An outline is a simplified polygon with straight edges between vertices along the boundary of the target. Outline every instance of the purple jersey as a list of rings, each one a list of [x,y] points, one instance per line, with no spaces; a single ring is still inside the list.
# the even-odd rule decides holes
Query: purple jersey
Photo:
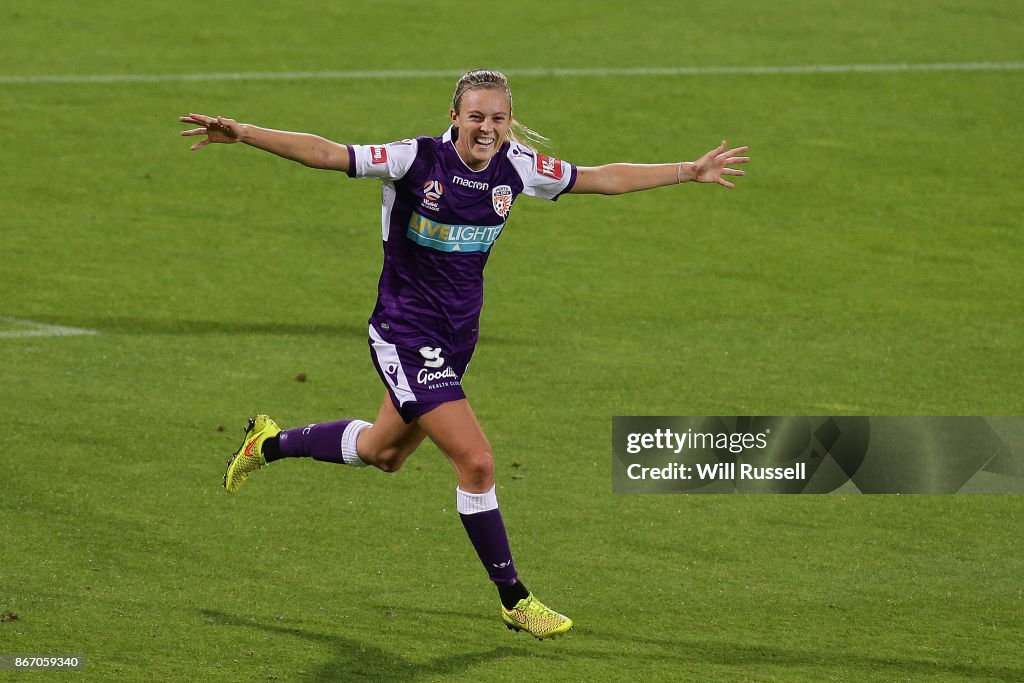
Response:
[[[395,342],[410,345],[439,344],[449,349],[470,348],[477,340],[479,317],[483,302],[483,270],[494,242],[500,236],[516,196],[523,194],[554,200],[574,186],[577,167],[513,142],[505,142],[484,170],[474,172],[464,163],[455,148],[452,128],[442,136],[410,139],[383,145],[349,146],[350,176],[383,179],[382,226],[384,262],[379,284],[377,303],[369,322]]]

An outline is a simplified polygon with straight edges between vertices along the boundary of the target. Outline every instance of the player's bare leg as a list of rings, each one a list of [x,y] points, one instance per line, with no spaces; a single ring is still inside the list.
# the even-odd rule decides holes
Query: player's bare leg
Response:
[[[386,395],[375,423],[354,419],[347,419],[330,422],[311,424],[282,431],[261,444],[263,454],[267,463],[290,457],[309,457],[321,461],[360,467],[372,465],[386,472],[396,472],[427,436],[418,425],[404,423]]]
[[[571,620],[547,607],[533,596],[519,580],[510,549],[506,531],[496,498],[494,480],[495,469],[491,447],[467,401],[463,399],[442,404],[419,418],[419,425],[450,461],[456,471],[459,483],[457,490],[457,506],[462,522],[481,561],[498,590],[502,605],[501,618],[510,630],[523,630],[539,638],[548,638],[563,634],[573,627]]]
[[[386,393],[376,419],[371,426],[361,431],[358,439],[357,450],[360,458],[365,462],[386,472],[396,472],[426,437],[426,433],[417,422],[407,424],[398,413],[389,397]]]

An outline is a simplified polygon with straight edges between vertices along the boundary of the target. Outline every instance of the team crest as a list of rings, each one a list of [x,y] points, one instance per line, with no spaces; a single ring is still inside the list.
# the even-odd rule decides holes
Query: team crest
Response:
[[[500,185],[493,188],[492,193],[492,203],[494,211],[502,218],[506,218],[510,211],[513,200],[513,195],[511,187],[507,185]]]

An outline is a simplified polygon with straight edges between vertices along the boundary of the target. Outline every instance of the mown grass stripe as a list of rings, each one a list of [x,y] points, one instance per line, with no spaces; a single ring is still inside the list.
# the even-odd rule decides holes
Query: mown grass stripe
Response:
[[[89,329],[55,325],[28,320],[6,317],[0,317],[0,326],[16,326],[22,329],[4,330],[0,329],[0,338],[43,337],[66,336],[82,336],[99,335],[98,331]]]
[[[552,68],[508,69],[506,74],[516,77],[657,77],[675,76],[821,74],[852,73],[1024,71],[1024,62],[949,62],[942,63],[844,64],[753,66],[626,67],[622,68]],[[69,84],[119,84],[177,82],[333,80],[360,80],[458,78],[463,72],[454,70],[326,70],[322,71],[173,73],[161,74],[104,74],[0,75],[0,85]]]

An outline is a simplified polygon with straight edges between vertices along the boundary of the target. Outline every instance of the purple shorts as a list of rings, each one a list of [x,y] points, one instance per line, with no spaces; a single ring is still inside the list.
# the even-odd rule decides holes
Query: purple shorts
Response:
[[[394,344],[385,340],[371,324],[369,328],[369,342],[373,363],[385,386],[396,409],[407,424],[442,404],[466,398],[460,383],[473,353],[473,347],[455,351],[436,346],[411,347]]]

